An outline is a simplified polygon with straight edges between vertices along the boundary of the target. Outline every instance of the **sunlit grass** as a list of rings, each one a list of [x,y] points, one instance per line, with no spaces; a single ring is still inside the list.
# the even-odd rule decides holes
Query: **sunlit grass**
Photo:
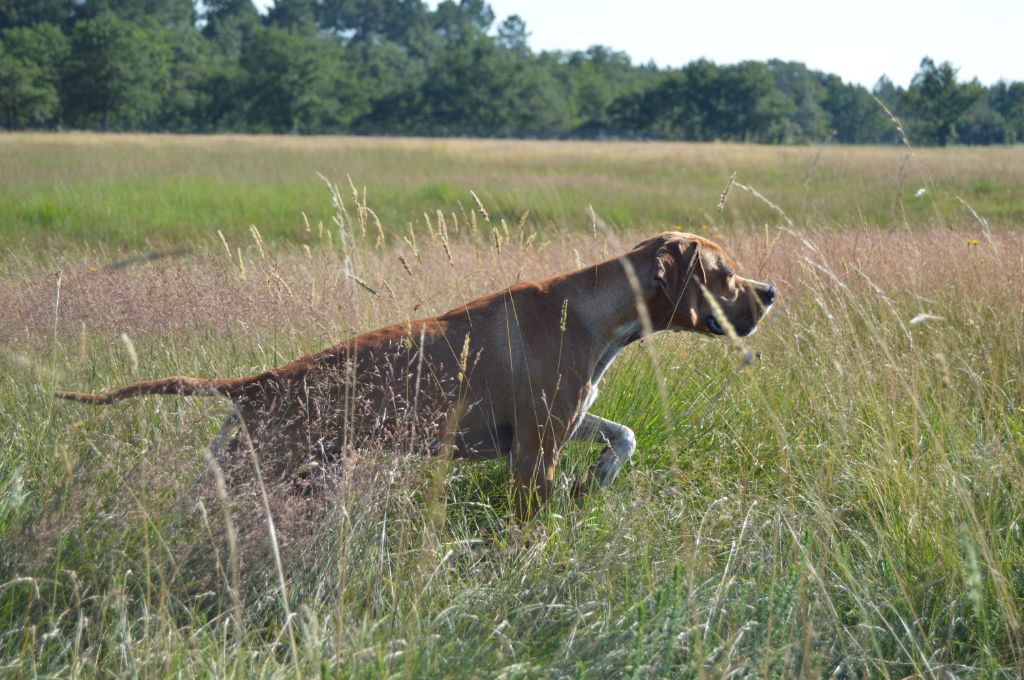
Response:
[[[960,196],[997,226],[1014,224],[1024,218],[1024,147],[920,149],[909,160],[903,147],[776,147],[728,144],[553,142],[297,137],[117,135],[83,134],[0,134],[0,239],[29,248],[98,245],[117,248],[161,245],[191,245],[198,239],[216,238],[217,229],[230,236],[243,236],[253,222],[270,238],[302,239],[295,227],[305,213],[313,224],[331,217],[316,172],[345,184],[346,174],[368,191],[370,200],[389,229],[401,232],[408,222],[420,222],[424,212],[457,210],[470,188],[485,200],[496,218],[515,223],[529,210],[533,224],[547,231],[590,227],[589,204],[606,222],[620,228],[679,224],[760,227],[776,218],[771,209],[749,196],[735,196],[720,214],[714,206],[731,173],[769,195],[802,224],[827,227],[928,225],[941,226],[969,223],[971,217],[955,197]]]
[[[666,333],[626,351],[609,372],[594,412],[634,428],[639,450],[614,484],[578,507],[567,498],[572,478],[598,451],[573,444],[564,454],[554,501],[536,521],[523,526],[510,519],[506,472],[501,464],[458,464],[370,451],[322,504],[311,508],[271,494],[289,598],[284,606],[258,497],[239,498],[237,562],[233,562],[216,503],[196,491],[206,449],[227,410],[219,401],[152,397],[104,409],[53,401],[53,388],[94,389],[170,373],[233,375],[260,370],[385,323],[434,313],[524,278],[546,276],[614,254],[671,223],[595,235],[590,224],[509,221],[507,234],[482,185],[471,180],[433,205],[451,213],[447,242],[415,212],[384,222],[390,241],[376,247],[372,217],[348,260],[372,293],[344,274],[336,227],[290,221],[288,236],[240,230],[182,240],[189,253],[128,262],[96,246],[61,254],[11,254],[0,268],[0,589],[0,670],[13,675],[600,677],[820,677],[1016,676],[1024,661],[1024,355],[1022,232],[997,223],[929,217],[895,228],[789,225],[770,208],[767,229],[747,213],[708,224],[748,273],[780,286],[778,307],[744,346],[761,357],[745,367],[729,343]],[[512,165],[546,153],[542,144],[394,142],[395,149],[452,145],[468,156],[502,148]],[[967,192],[953,175],[927,184],[936,206]],[[800,188],[773,195],[748,177],[793,219],[799,216]],[[498,233],[477,222],[470,187],[478,190]],[[632,154],[674,153],[676,145],[623,145]],[[346,196],[347,228],[361,234],[360,210]],[[745,212],[751,196],[735,188],[726,208]],[[311,205],[329,204],[321,182],[313,178]],[[725,183],[715,181],[702,200],[713,208]],[[741,147],[721,147],[726,166]],[[318,140],[297,140],[306,153]],[[135,360],[120,334],[132,338]]]

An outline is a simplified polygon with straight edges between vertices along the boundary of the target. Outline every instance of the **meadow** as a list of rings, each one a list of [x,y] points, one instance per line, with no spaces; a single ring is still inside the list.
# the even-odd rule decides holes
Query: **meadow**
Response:
[[[932,149],[395,139],[45,135],[0,135],[0,643],[0,674],[12,676],[451,677],[1020,677],[1024,654],[1024,148]],[[53,389],[98,389],[168,374],[233,375],[255,372],[392,321],[434,314],[519,280],[547,276],[614,256],[657,231],[679,227],[715,238],[738,258],[741,272],[779,286],[779,303],[741,352],[729,342],[666,333],[629,348],[608,373],[593,411],[636,430],[638,451],[611,488],[575,504],[567,488],[598,451],[574,444],[563,453],[555,498],[535,520],[513,519],[503,464],[454,463],[419,455],[417,440],[368,447],[330,473],[321,493],[296,498],[283,487],[203,485],[208,448],[227,410],[221,401],[152,397],[100,409],[53,400]]]
[[[0,238],[8,248],[61,249],[76,243],[106,248],[189,247],[222,231],[229,238],[247,238],[249,226],[255,223],[269,241],[304,242],[303,213],[313,223],[330,220],[333,211],[318,173],[347,189],[349,176],[391,233],[422,222],[424,212],[470,210],[472,189],[483,201],[493,219],[516,223],[528,211],[530,225],[546,233],[586,230],[591,223],[589,204],[608,225],[646,232],[669,225],[760,227],[779,220],[776,211],[751,195],[737,192],[720,213],[715,207],[731,173],[769,197],[802,226],[828,228],[960,224],[972,222],[959,196],[995,226],[1016,226],[1024,219],[1024,153],[1017,147],[906,150],[901,147],[780,147],[731,144],[395,139],[329,137],[105,135],[77,134],[0,134]]]

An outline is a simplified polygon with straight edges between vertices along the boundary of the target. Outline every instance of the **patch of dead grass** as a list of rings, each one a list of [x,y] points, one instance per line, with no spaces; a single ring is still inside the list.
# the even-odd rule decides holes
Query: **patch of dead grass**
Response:
[[[183,338],[204,333],[234,337],[243,344],[273,334],[312,334],[333,339],[407,319],[434,315],[522,280],[550,277],[576,268],[577,259],[584,265],[624,251],[651,233],[632,231],[600,241],[581,235],[557,235],[549,239],[537,238],[527,246],[514,238],[497,253],[492,243],[461,238],[450,242],[451,262],[438,238],[422,237],[415,250],[408,245],[361,252],[352,278],[345,275],[339,253],[325,248],[307,252],[293,247],[272,250],[263,257],[253,247],[242,250],[242,266],[222,252],[206,251],[115,268],[93,260],[59,260],[31,271],[16,266],[0,273],[0,344],[23,350],[55,339],[65,345],[78,342],[83,332],[115,341],[123,332],[136,339],[171,335]],[[969,298],[992,285],[1020,283],[1024,233],[997,229],[990,243],[982,233],[920,228],[911,230],[859,230],[810,232],[797,236],[778,231],[710,233],[740,261],[741,273],[777,284],[785,301],[801,296],[801,272],[809,260],[827,262],[835,271],[855,274],[850,280],[867,279],[884,289],[909,296],[927,296],[950,291]]]

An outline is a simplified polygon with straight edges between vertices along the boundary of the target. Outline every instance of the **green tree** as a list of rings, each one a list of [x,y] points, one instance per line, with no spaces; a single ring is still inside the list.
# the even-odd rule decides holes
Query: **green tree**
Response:
[[[316,5],[314,0],[276,0],[273,6],[269,11],[266,18],[266,25],[293,30],[303,35],[308,36],[314,35],[318,28],[316,18]]]
[[[692,140],[709,140],[720,139],[723,134],[723,120],[719,118],[722,107],[722,99],[729,94],[723,92],[722,70],[714,63],[703,58],[685,65],[679,73],[680,81],[675,87],[677,93],[674,97],[682,102],[675,112],[675,127],[680,138]]]
[[[422,89],[428,77],[428,68],[426,60],[411,54],[410,50],[395,42],[382,38],[377,40],[355,42],[348,46],[346,51],[352,63],[360,90],[368,94],[368,110],[353,123],[353,128],[360,132],[383,133],[405,132],[413,129],[422,130],[423,100]]]
[[[552,71],[526,53],[506,50],[499,53],[497,68],[502,90],[492,105],[503,109],[508,117],[508,122],[503,134],[536,136],[553,136],[569,130],[576,117],[568,97]]]
[[[349,74],[351,69],[344,59],[340,44],[328,37],[321,39],[304,36],[293,30],[269,27],[259,29],[243,47],[241,65],[246,74],[246,83],[241,93],[244,102],[247,127],[260,131],[312,133],[346,131],[353,120],[367,109],[367,103]]]
[[[9,28],[30,26],[40,23],[51,23],[63,27],[67,25],[73,17],[75,5],[74,0],[1,0],[0,5],[0,30]]]
[[[701,108],[698,94],[691,86],[690,80],[685,73],[674,71],[662,73],[648,90],[636,98],[636,102],[627,107],[620,104],[619,111],[629,111],[629,118],[621,119],[622,126],[660,138],[698,140],[705,138],[702,130],[705,113]]]
[[[766,66],[773,79],[775,89],[789,101],[785,106],[791,110],[784,123],[783,141],[789,143],[804,143],[824,140],[829,134],[829,118],[822,106],[825,95],[825,89],[816,77],[817,73],[808,69],[802,62],[787,62],[774,59],[767,62]]]
[[[123,21],[148,27],[157,27],[180,30],[192,29],[196,16],[192,0],[71,0],[69,4],[73,7],[73,18],[75,22],[88,19],[93,19],[105,13],[112,13]]]
[[[716,123],[719,131],[715,138],[742,141],[754,141],[768,143],[780,143],[785,141],[787,120],[794,112],[794,104],[775,88],[773,79],[766,65],[760,62],[746,61],[739,64],[722,67],[719,84],[719,97]]]
[[[803,143],[831,138],[842,143],[899,143],[895,128],[866,89],[797,63],[775,60],[722,66],[701,59],[675,70],[632,64],[628,55],[598,45],[580,52],[532,52],[526,22],[512,14],[498,24],[487,0],[277,0],[262,18],[251,0],[0,0],[0,125],[10,128],[68,125],[93,128],[207,131],[354,132],[501,135],[637,136],[676,139]],[[912,141],[927,144],[1024,142],[1024,83],[958,83],[954,67],[926,58],[908,90],[880,78],[873,91],[902,120]]]
[[[62,91],[63,103],[69,122],[76,126],[109,129],[133,129],[145,127],[158,111],[166,90],[171,54],[162,32],[143,28],[124,21],[108,11],[94,18],[78,22],[71,37],[71,50],[63,80]]]
[[[353,42],[375,41],[382,38],[404,46],[410,45],[413,40],[413,36],[426,26],[429,11],[423,0],[317,0],[317,20],[320,27],[341,34],[350,35]]]
[[[1010,143],[1012,135],[1003,116],[989,105],[988,98],[983,96],[976,101],[961,117],[956,124],[956,138],[959,143],[974,145],[988,145]]]
[[[584,51],[565,53],[556,52],[541,54],[538,60],[548,64],[557,82],[562,83],[571,104],[573,116],[572,125],[576,133],[589,136],[603,134],[624,134],[621,121],[622,116],[613,114],[612,103],[643,91],[649,84],[650,74],[647,70],[634,67],[628,55],[602,46],[593,46]]]
[[[706,60],[697,60],[680,70],[663,73],[644,93],[619,103],[615,107],[623,125],[634,130],[660,137],[691,140],[728,140],[779,143],[785,140],[787,121],[794,109],[794,104],[775,88],[773,79],[766,65],[758,62],[744,62],[720,67]]]
[[[243,44],[248,41],[261,24],[259,15],[251,0],[210,0],[205,3],[205,11],[202,17],[203,27],[203,35],[216,45],[220,53],[230,60],[237,60],[241,52]]]
[[[884,143],[899,143],[898,135],[883,110],[864,87],[857,85],[844,83],[838,76],[821,74],[821,79],[824,95],[821,105],[828,116],[828,124],[835,141],[845,144]]]
[[[1019,143],[1024,142],[1024,83],[1019,82],[1011,83],[1000,81],[991,87],[988,94],[989,106],[1001,116],[1005,123],[1007,132],[1006,143]]]
[[[620,97],[611,107],[612,114],[619,128],[636,135],[696,141],[716,139],[718,134],[715,118],[720,107],[721,73],[719,67],[712,62],[703,59],[692,62],[681,69],[657,73],[645,90]]]
[[[154,122],[157,128],[176,131],[211,131],[217,129],[214,119],[213,103],[215,95],[221,97],[235,92],[222,82],[210,82],[222,74],[217,68],[225,59],[218,54],[215,47],[196,30],[168,31],[167,39],[171,55],[170,65],[164,97]]]
[[[495,16],[489,5],[483,0],[442,0],[437,6],[433,14],[433,24],[435,32],[443,38],[452,42],[460,42],[466,33],[473,33],[483,35],[494,22]]]
[[[59,112],[60,100],[59,95],[60,73],[69,51],[68,41],[58,27],[51,23],[40,23],[27,27],[10,28],[0,31],[0,119],[5,127],[12,129],[49,126],[55,122]]]
[[[511,135],[516,134],[540,135],[551,134],[564,130],[569,120],[569,110],[549,72],[539,67],[530,59],[500,48],[474,24],[465,24],[458,32],[459,38],[455,39],[456,29],[452,25],[445,29],[449,42],[435,58],[422,89],[424,112],[418,131],[431,134]]]
[[[903,106],[910,115],[911,139],[919,143],[943,146],[957,140],[956,126],[970,107],[983,96],[984,90],[976,83],[959,84],[956,79],[956,70],[948,61],[937,65],[926,56],[921,63],[919,72],[915,75],[903,99]]]
[[[497,44],[504,49],[515,52],[526,57],[531,54],[528,46],[529,34],[525,23],[519,15],[514,14],[507,17],[498,27],[496,39]]]
[[[887,76],[882,75],[876,82],[871,91],[874,97],[878,98],[887,107],[891,110],[896,109],[904,95],[904,91],[893,83]]]

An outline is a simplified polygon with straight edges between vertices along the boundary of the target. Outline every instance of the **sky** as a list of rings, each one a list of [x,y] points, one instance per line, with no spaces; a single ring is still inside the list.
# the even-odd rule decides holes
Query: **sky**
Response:
[[[490,0],[499,21],[513,12],[525,19],[532,49],[583,49],[592,44],[603,44],[628,53],[635,62],[677,67],[702,57],[724,64],[750,59],[762,61],[774,58],[805,63],[811,68],[837,74],[844,79],[870,87],[884,74],[897,84],[907,86],[926,55],[938,62],[948,61],[960,69],[959,78],[967,80],[976,77],[987,86],[1001,79],[1024,81],[1024,0],[866,0],[837,2],[830,0],[626,0]]]
[[[843,80],[872,87],[883,74],[898,85],[907,86],[925,56],[954,64],[962,81],[976,78],[987,86],[999,80],[1024,81],[1024,0],[817,0],[489,0],[499,22],[512,13],[520,15],[526,23],[532,50],[581,50],[598,43],[628,53],[636,64],[654,61],[659,67],[678,67],[702,57],[720,64],[776,58],[806,63],[807,67],[839,75]],[[257,0],[261,6],[270,0]]]

